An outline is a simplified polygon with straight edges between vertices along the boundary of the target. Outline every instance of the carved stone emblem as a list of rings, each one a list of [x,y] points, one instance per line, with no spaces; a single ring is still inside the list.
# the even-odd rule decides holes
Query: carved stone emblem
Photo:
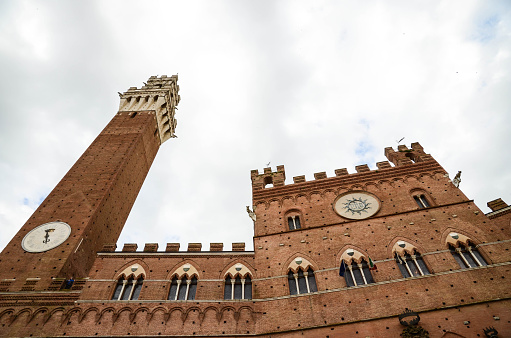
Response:
[[[362,191],[354,191],[339,196],[333,204],[335,212],[343,217],[351,219],[362,219],[370,217],[377,213],[380,207],[380,201],[372,194]]]

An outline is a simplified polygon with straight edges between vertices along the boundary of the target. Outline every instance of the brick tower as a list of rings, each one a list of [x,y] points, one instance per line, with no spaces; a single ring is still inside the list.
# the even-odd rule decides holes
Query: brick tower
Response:
[[[173,136],[176,125],[175,107],[179,102],[177,75],[171,77],[163,76],[159,78],[152,76],[142,88],[132,87],[121,96],[119,111],[13,238],[0,255],[2,288],[12,291],[45,290],[60,287],[63,278],[71,276],[78,278],[86,277],[98,251],[107,243],[115,243],[119,236],[160,145]]]

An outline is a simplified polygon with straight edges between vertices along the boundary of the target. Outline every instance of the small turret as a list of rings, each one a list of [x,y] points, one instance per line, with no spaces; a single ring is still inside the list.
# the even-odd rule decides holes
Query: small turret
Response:
[[[405,145],[398,145],[398,149],[397,153],[392,147],[387,147],[384,152],[385,156],[396,166],[411,164],[415,162],[422,162],[434,159],[431,155],[425,153],[422,146],[417,142],[411,144],[412,149],[408,149]]]
[[[265,168],[263,174],[259,174],[259,170],[252,170],[251,173],[252,186],[253,190],[259,190],[264,188],[268,185],[271,185],[273,187],[284,186],[285,178],[285,170],[283,165],[279,165],[276,172],[272,172],[271,168]]]

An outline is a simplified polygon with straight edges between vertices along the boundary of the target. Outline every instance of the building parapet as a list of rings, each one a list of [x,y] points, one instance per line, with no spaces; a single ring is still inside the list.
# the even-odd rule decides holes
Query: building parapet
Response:
[[[511,213],[511,206],[510,206],[503,208],[486,214],[487,217],[491,219],[493,219],[502,216],[506,214]]]
[[[397,168],[413,168],[413,164],[428,163],[435,163],[439,168],[443,170],[431,155],[425,153],[422,146],[417,142],[412,144],[410,149],[403,145],[399,145],[397,151],[390,147],[385,148],[384,154],[389,160],[376,163],[377,170],[371,170],[367,164],[362,164],[355,167],[356,173],[349,173],[346,168],[339,169],[335,169],[335,177],[328,177],[326,172],[322,172],[314,173],[314,181],[322,181],[327,179],[342,178],[349,179],[347,178],[355,177],[360,180],[359,174],[386,172],[388,169]],[[283,165],[278,165],[276,172],[269,168],[265,168],[262,174],[257,169],[251,171],[251,176],[253,193],[258,193],[265,189],[280,188],[284,186],[291,186],[285,184],[285,169]],[[293,177],[293,184],[301,184],[312,181],[307,181],[304,175]]]
[[[201,252],[207,253],[218,252],[224,252],[228,253],[233,252],[245,252],[245,242],[239,242],[235,243],[232,243],[232,251],[223,251],[224,245],[223,243],[210,243],[210,251],[202,251],[202,243],[188,243],[187,251],[179,251],[180,247],[180,243],[167,243],[165,251],[167,253],[187,253],[194,252],[192,253]],[[121,254],[130,253],[139,253],[142,251],[137,251],[138,245],[135,243],[125,243],[123,246],[122,251],[115,251],[116,247],[116,244],[105,244],[102,249],[101,253],[123,253]],[[147,253],[163,253],[160,251],[158,251],[159,243],[145,243],[144,248],[142,252]]]

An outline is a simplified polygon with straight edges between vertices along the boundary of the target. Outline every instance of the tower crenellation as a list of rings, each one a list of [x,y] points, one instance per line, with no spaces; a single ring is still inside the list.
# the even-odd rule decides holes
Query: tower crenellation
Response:
[[[425,153],[423,147],[417,142],[411,144],[411,150],[405,145],[398,145],[398,150],[396,151],[391,147],[385,148],[384,153],[388,160],[392,162],[396,166],[398,166],[427,161],[434,160],[432,156]]]
[[[285,185],[285,169],[283,165],[278,165],[274,173],[271,168],[265,168],[263,174],[259,174],[259,172],[257,169],[251,171],[251,177],[253,190],[257,190],[264,189],[267,185],[271,185],[273,187],[281,186]]]
[[[328,177],[326,172],[313,173],[314,181],[324,180],[330,178],[342,178],[346,179],[354,177],[360,177],[359,174],[376,173],[382,170],[425,162],[434,162],[436,166],[441,168],[431,155],[425,153],[423,147],[417,142],[411,144],[411,149],[404,145],[398,145],[398,152],[391,147],[385,148],[385,155],[389,161],[381,161],[376,163],[377,170],[372,170],[368,164],[362,164],[355,166],[355,173],[349,173],[346,168],[338,169],[334,169],[335,177]],[[288,186],[299,183],[312,182],[306,180],[305,175],[295,176],[292,184],[285,184],[285,171],[284,166],[280,165],[275,172],[270,168],[265,168],[261,175],[258,170],[251,170],[251,177],[253,190],[260,190],[284,185]]]
[[[159,246],[158,243],[145,243],[144,246],[143,251],[138,250],[138,244],[134,243],[125,243],[121,251],[116,251],[116,244],[105,244],[100,252],[105,253],[151,253],[160,254],[164,252],[169,253],[176,253],[199,252],[208,252],[202,250],[202,243],[188,243],[186,251],[179,251],[180,243],[167,243],[165,251],[158,251]],[[245,251],[246,246],[245,242],[232,242],[231,252],[236,252]],[[209,252],[220,252],[224,252],[224,244],[216,242],[214,243],[210,243]]]
[[[177,84],[178,76],[176,75],[169,77],[162,75],[161,77],[151,76],[147,82],[140,89],[136,87],[131,87],[124,93],[120,94],[119,112],[125,112],[136,113],[144,111],[154,111],[155,113],[158,126],[158,132],[161,144],[175,136],[175,131],[177,124],[177,120],[175,114],[176,107],[180,101],[179,88]]]

